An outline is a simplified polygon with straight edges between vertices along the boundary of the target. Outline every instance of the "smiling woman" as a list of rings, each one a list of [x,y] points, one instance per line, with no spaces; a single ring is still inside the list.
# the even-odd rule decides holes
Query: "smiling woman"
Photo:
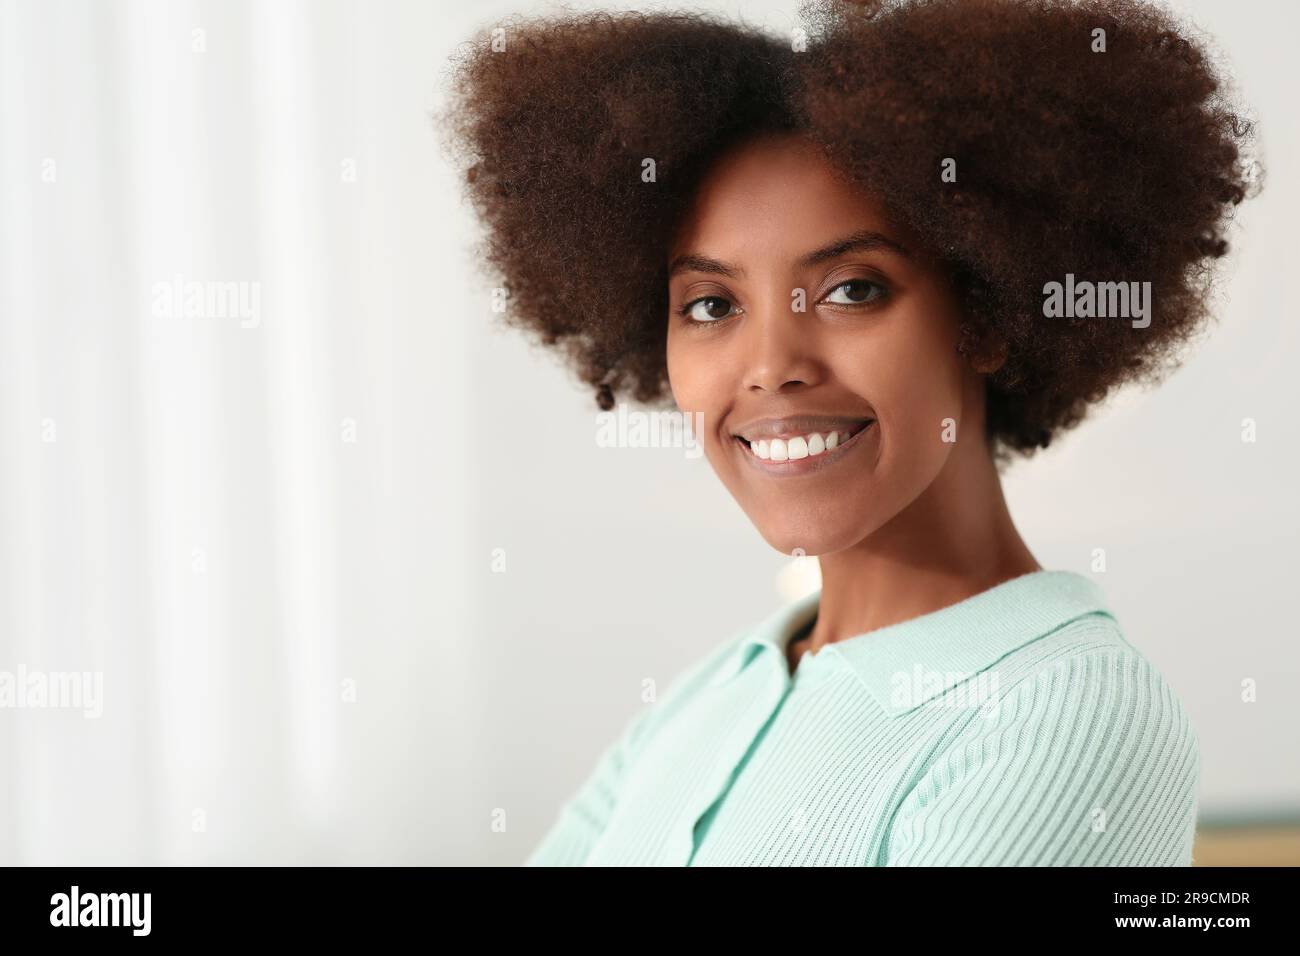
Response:
[[[818,556],[822,590],[716,646],[607,750],[528,862],[653,864],[1189,864],[1200,777],[1198,739],[1176,694],[1129,642],[1091,579],[1042,567],[1013,525],[998,469],[1012,454],[1045,446],[1118,384],[1157,373],[1206,316],[1206,267],[1226,250],[1221,231],[1248,186],[1239,151],[1250,131],[1222,101],[1214,69],[1163,12],[1132,0],[933,0],[808,5],[808,47],[690,15],[593,15],[517,23],[494,48],[485,39],[461,61],[452,125],[465,154],[471,195],[489,227],[487,257],[501,273],[515,320],[564,350],[607,408],[620,391],[647,402],[664,397],[703,423],[701,444],[717,476],[773,549]],[[1146,324],[1043,316],[1044,283],[1068,274],[1149,283]]]

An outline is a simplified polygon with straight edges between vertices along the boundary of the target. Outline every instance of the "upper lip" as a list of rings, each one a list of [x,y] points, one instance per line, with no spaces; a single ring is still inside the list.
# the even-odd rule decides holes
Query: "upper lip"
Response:
[[[852,431],[874,420],[871,416],[810,415],[758,418],[732,429],[732,433],[750,441],[769,439],[784,439],[816,433],[825,433],[833,431]]]

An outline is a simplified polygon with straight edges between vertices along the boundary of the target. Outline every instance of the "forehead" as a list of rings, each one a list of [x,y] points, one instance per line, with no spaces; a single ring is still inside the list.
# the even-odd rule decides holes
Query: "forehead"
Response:
[[[868,191],[840,176],[815,145],[794,135],[771,135],[741,143],[720,156],[702,179],[677,233],[672,253],[694,252],[739,260],[749,256],[799,256],[839,236],[866,229],[891,233],[883,205]]]

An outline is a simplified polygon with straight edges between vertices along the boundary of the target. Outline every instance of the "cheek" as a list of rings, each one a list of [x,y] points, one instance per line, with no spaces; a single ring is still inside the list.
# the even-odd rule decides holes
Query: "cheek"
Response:
[[[704,445],[709,457],[713,457],[714,433],[713,422],[718,403],[716,395],[719,385],[716,370],[700,355],[700,350],[690,348],[688,343],[677,341],[670,334],[666,352],[666,366],[670,393],[677,407],[681,412],[691,415],[702,414],[703,435],[696,436]]]
[[[666,348],[666,366],[670,391],[679,409],[683,411],[704,410],[699,407],[699,390],[707,384],[700,379],[697,368],[698,363],[692,362],[689,351],[685,349],[680,341],[670,332],[668,336]]]
[[[855,383],[854,390],[868,399],[876,410],[881,430],[881,468],[906,468],[920,466],[932,472],[951,450],[952,443],[943,441],[948,421],[959,428],[963,409],[963,360],[956,352],[956,323],[944,302],[927,307],[923,304],[893,317],[877,336],[863,337],[857,347],[842,351],[838,359],[844,375]]]
[[[685,337],[677,339],[670,332],[666,352],[666,366],[670,392],[679,411],[691,416],[691,427],[714,471],[734,493],[733,474],[736,462],[731,456],[733,449],[726,443],[731,441],[720,434],[717,426],[731,399],[734,391],[732,373],[725,360],[725,351],[705,348]]]

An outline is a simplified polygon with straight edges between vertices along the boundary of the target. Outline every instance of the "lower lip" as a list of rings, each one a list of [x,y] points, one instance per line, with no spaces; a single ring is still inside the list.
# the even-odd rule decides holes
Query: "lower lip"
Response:
[[[807,456],[800,459],[778,462],[762,459],[753,453],[744,439],[738,437],[733,439],[740,454],[763,473],[775,477],[790,477],[815,473],[839,461],[859,445],[865,435],[874,432],[877,422],[873,421],[845,441],[839,444],[833,449],[814,456]]]

